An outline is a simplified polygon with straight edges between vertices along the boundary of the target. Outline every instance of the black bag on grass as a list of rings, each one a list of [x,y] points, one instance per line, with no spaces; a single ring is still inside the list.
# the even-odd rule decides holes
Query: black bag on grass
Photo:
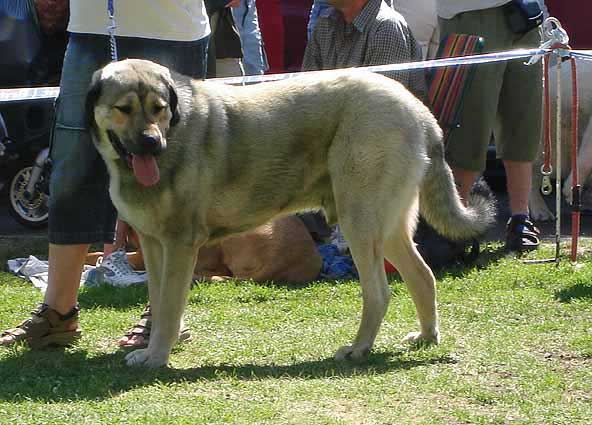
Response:
[[[434,270],[440,269],[455,265],[467,265],[473,262],[477,259],[480,252],[480,245],[479,240],[475,239],[460,241],[454,241],[441,235],[422,218],[421,218],[414,237],[419,252],[422,256],[425,262]],[[493,200],[494,196],[490,188],[482,177],[474,185],[471,193]]]

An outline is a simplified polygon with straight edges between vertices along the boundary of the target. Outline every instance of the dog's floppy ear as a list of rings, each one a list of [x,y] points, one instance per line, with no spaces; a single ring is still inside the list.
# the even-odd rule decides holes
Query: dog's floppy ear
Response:
[[[97,71],[93,76],[86,96],[84,116],[84,120],[85,128],[90,131],[94,127],[95,123],[94,114],[94,107],[99,98],[101,94],[102,85],[102,81],[100,71]]]
[[[164,77],[164,81],[169,91],[169,107],[171,111],[172,115],[170,122],[171,127],[175,126],[180,120],[180,116],[178,108],[178,97],[174,82],[171,77]]]

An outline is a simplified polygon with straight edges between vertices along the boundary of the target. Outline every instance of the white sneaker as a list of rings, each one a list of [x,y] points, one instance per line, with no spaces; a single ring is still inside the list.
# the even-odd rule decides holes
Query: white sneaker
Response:
[[[135,284],[146,282],[148,277],[146,272],[135,272],[128,262],[126,251],[122,249],[120,249],[113,252],[109,255],[103,258],[98,258],[96,271],[101,275],[103,283],[118,287],[126,287]]]
[[[342,234],[337,224],[332,230],[330,241],[332,245],[336,246],[340,254],[342,255],[347,253],[349,249],[347,243]]]

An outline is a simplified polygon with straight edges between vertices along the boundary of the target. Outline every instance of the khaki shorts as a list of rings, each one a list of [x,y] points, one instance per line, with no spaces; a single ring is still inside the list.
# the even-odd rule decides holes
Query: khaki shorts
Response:
[[[494,129],[497,157],[507,160],[526,162],[533,161],[537,154],[541,136],[542,100],[542,66],[541,61],[534,65],[526,66],[524,58],[493,64],[477,64],[473,78],[464,95],[459,128],[453,129],[449,135],[447,147],[447,158],[451,166],[480,173],[485,167],[488,146]],[[510,50],[520,48],[532,48],[540,46],[541,34],[539,27],[525,34],[517,34],[510,31],[506,22],[502,7],[482,10],[462,13],[450,19],[440,19],[441,34],[458,33],[479,35],[484,38],[484,53]]]

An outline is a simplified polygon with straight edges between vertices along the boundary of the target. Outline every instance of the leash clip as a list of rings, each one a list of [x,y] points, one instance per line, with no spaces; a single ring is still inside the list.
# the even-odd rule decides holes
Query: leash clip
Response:
[[[542,49],[551,49],[550,53],[554,53],[563,58],[569,58],[571,55],[568,44],[569,42],[569,37],[567,33],[563,28],[559,20],[553,17],[548,17],[542,24],[543,41],[539,48]],[[525,65],[532,65],[538,62],[543,57],[542,53],[541,55],[533,55]]]
[[[550,176],[553,170],[551,165],[548,170],[545,169],[545,165],[543,163],[540,170],[542,175],[541,192],[544,195],[548,195],[552,193],[552,186]]]

